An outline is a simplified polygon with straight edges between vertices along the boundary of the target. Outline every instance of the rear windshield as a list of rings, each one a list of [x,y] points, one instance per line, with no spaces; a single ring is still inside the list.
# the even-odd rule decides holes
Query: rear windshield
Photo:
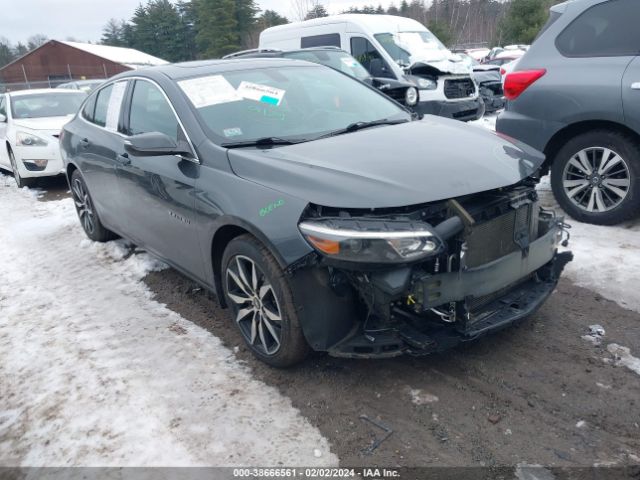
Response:
[[[12,118],[17,119],[56,117],[65,116],[75,114],[79,109],[86,97],[85,93],[80,92],[76,93],[56,93],[36,94],[17,96],[11,97],[11,106]]]
[[[410,114],[383,95],[360,82],[329,68],[311,65],[305,66],[267,68],[226,72],[179,81],[178,84],[195,108],[203,123],[209,130],[213,141],[217,143],[230,143],[252,141],[266,137],[275,137],[301,141],[311,140],[329,132],[342,129],[353,123],[386,119],[393,120],[410,119]]]

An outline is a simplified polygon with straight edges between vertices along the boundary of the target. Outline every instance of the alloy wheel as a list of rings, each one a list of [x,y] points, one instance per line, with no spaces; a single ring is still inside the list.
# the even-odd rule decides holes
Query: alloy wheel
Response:
[[[95,230],[95,217],[92,202],[81,180],[79,179],[74,179],[72,186],[72,194],[79,217],[85,231],[91,236]]]
[[[234,315],[242,334],[251,346],[266,355],[275,355],[281,347],[282,322],[282,313],[273,287],[260,268],[253,260],[245,256],[237,255],[231,259],[226,271],[227,296],[233,304]]]
[[[13,153],[10,148],[9,151],[9,157],[13,172],[14,176],[14,178],[19,188],[21,185],[21,178],[18,170],[16,161]]]
[[[565,166],[562,179],[562,183],[565,194],[570,201],[583,210],[592,213],[600,213],[612,210],[621,204],[629,194],[631,183],[630,171],[626,162],[621,156],[609,148],[599,147],[590,147],[582,150],[574,155]]]

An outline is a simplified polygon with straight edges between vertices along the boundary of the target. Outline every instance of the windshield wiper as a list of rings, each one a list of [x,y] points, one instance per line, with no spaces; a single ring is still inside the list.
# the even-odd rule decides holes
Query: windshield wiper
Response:
[[[242,148],[246,147],[263,146],[277,146],[292,145],[306,141],[308,141],[303,139],[299,140],[292,140],[276,137],[265,137],[260,139],[239,142],[235,142],[225,143],[221,144],[222,147],[229,148]]]
[[[410,121],[406,119],[393,120],[385,119],[370,121],[366,122],[362,121],[353,123],[342,129],[337,130],[324,135],[319,138],[324,138],[329,137],[351,133],[360,130],[377,126],[386,125],[393,125],[405,123]]]

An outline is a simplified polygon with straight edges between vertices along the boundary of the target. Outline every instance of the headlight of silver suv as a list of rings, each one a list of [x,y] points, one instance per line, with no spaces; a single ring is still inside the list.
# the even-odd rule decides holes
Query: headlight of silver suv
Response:
[[[17,132],[17,146],[33,146],[40,147],[47,146],[48,142],[44,139],[30,133],[24,132]]]
[[[430,225],[420,222],[379,220],[375,219],[326,219],[304,221],[299,225],[299,229],[310,244],[318,251],[327,257],[341,261],[364,263],[398,263],[411,262],[425,258],[441,252],[444,245]]]
[[[430,90],[435,90],[437,86],[437,82],[433,80],[425,78],[420,77],[417,81],[419,89]]]

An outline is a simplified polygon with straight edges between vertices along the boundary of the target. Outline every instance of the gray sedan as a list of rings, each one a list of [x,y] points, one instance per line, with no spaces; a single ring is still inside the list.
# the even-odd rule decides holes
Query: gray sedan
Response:
[[[404,354],[420,355],[442,350],[506,326],[531,315],[551,293],[570,254],[556,251],[565,231],[562,219],[538,206],[534,177],[544,157],[526,146],[455,121],[433,117],[416,122],[408,112],[376,90],[331,68],[300,61],[277,59],[245,59],[170,65],[119,75],[91,94],[76,117],[63,128],[61,143],[66,170],[81,224],[91,240],[105,241],[121,235],[151,252],[216,294],[255,355],[273,366],[288,366],[300,361],[311,349],[345,357],[386,357]]]

